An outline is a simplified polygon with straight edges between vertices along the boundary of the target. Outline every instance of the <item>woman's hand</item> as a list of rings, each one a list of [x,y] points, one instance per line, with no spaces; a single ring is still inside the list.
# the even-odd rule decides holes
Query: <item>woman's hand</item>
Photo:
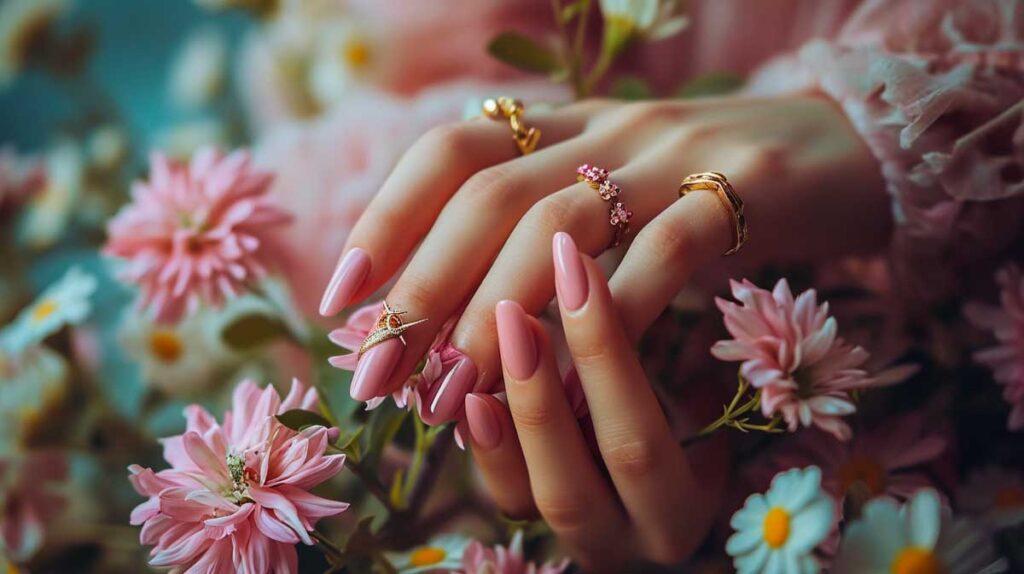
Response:
[[[554,239],[555,281],[566,340],[585,393],[606,475],[592,455],[566,397],[548,338],[542,325],[514,301],[501,301],[496,305],[497,328],[508,406],[488,394],[470,394],[465,401],[471,447],[488,487],[501,509],[517,517],[540,513],[575,558],[589,570],[619,571],[623,563],[638,558],[671,564],[684,560],[702,541],[718,508],[727,456],[706,451],[692,460],[680,447],[631,347],[602,271],[589,257],[581,256],[569,235],[560,232]]]
[[[493,306],[505,298],[518,301],[529,314],[538,314],[553,296],[549,243],[556,230],[570,231],[584,252],[595,256],[607,248],[614,235],[606,203],[585,183],[574,183],[576,167],[585,162],[605,167],[622,190],[621,198],[633,212],[630,250],[610,283],[628,336],[636,339],[699,267],[718,258],[735,237],[731,218],[714,193],[692,193],[680,199],[677,192],[681,179],[692,172],[717,171],[725,173],[745,202],[752,238],[738,260],[789,260],[822,257],[880,246],[888,235],[888,206],[875,160],[833,103],[817,96],[769,99],[723,98],[688,102],[668,101],[628,104],[591,100],[550,111],[525,114],[526,123],[543,131],[538,151],[519,158],[508,124],[481,119],[446,126],[429,133],[408,152],[352,232],[320,311],[328,316],[372,294],[408,263],[385,299],[412,319],[431,319],[405,333],[407,348],[392,340],[362,355],[350,393],[361,401],[393,391],[409,378],[446,320],[464,310],[451,335],[451,344],[465,355],[424,400],[420,415],[432,425],[459,417],[466,392],[492,390],[501,378]]]

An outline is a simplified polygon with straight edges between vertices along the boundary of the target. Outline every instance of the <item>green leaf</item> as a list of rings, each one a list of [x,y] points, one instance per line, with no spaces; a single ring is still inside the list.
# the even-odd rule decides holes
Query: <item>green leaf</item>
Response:
[[[284,323],[277,318],[261,313],[254,313],[240,316],[225,326],[221,333],[221,337],[225,344],[237,351],[241,352],[255,349],[287,333],[287,329]]]
[[[555,52],[516,32],[503,32],[493,39],[487,46],[487,51],[498,60],[524,71],[541,74],[554,74],[562,67],[558,57]]]
[[[332,426],[330,422],[318,413],[302,409],[292,409],[275,417],[284,425],[293,430],[300,431],[309,426],[322,426],[330,428]]]
[[[637,77],[628,76],[617,78],[613,83],[610,90],[610,95],[613,97],[626,100],[643,100],[652,98],[652,92],[650,88],[644,80]]]
[[[737,90],[744,85],[744,77],[730,72],[712,72],[697,77],[688,82],[678,89],[675,95],[679,98],[694,98],[728,94]]]

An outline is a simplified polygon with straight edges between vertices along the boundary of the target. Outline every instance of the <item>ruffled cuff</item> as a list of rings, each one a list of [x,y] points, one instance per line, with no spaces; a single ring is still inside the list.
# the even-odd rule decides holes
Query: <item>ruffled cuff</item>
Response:
[[[951,279],[984,259],[1000,257],[1019,233],[1024,217],[1024,44],[1016,38],[1012,22],[1005,22],[1001,33],[984,45],[968,42],[948,18],[942,20],[941,31],[946,49],[930,53],[898,52],[882,48],[883,41],[858,45],[819,40],[808,43],[797,53],[769,63],[752,78],[750,91],[764,93],[818,88],[839,103],[878,160],[890,196],[897,225],[894,241],[894,267],[913,294],[933,299],[947,295],[956,283]]]

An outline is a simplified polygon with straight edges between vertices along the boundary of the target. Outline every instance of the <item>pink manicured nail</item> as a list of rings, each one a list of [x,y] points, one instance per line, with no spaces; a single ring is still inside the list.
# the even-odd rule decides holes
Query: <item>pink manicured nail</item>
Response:
[[[371,261],[369,255],[362,248],[352,248],[340,259],[324,293],[320,306],[319,311],[322,316],[330,316],[339,312],[349,303],[368,275],[371,268]]]
[[[492,407],[484,397],[476,394],[468,394],[465,399],[466,417],[471,437],[477,445],[486,449],[497,447],[501,440],[501,425]]]
[[[553,242],[553,253],[555,265],[555,280],[558,297],[565,309],[572,311],[579,309],[586,301],[588,296],[588,279],[578,250],[571,236],[563,232],[559,232],[554,235]]]
[[[369,349],[359,358],[350,388],[350,394],[354,400],[365,401],[381,395],[382,388],[387,382],[390,376],[400,360],[404,347],[398,339],[390,339]]]
[[[526,314],[520,305],[513,301],[505,300],[496,304],[496,315],[500,355],[505,364],[508,371],[514,378],[521,380],[529,378],[536,371],[537,361],[537,352],[536,345],[532,331],[526,320]]]
[[[456,363],[443,379],[432,397],[428,397],[429,409],[421,409],[421,416],[424,422],[430,425],[436,425],[456,418],[462,408],[466,394],[470,392],[476,384],[478,371],[473,361],[469,357],[464,357]]]

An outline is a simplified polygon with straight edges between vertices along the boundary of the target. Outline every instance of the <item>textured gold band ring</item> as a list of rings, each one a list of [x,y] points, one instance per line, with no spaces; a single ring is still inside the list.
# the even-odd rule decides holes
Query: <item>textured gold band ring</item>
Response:
[[[692,191],[703,190],[715,191],[723,205],[729,213],[734,225],[734,231],[735,237],[733,245],[723,255],[731,255],[737,252],[747,242],[749,233],[744,213],[744,206],[743,202],[725,176],[718,172],[702,172],[689,175],[681,182],[678,192],[681,197]]]

